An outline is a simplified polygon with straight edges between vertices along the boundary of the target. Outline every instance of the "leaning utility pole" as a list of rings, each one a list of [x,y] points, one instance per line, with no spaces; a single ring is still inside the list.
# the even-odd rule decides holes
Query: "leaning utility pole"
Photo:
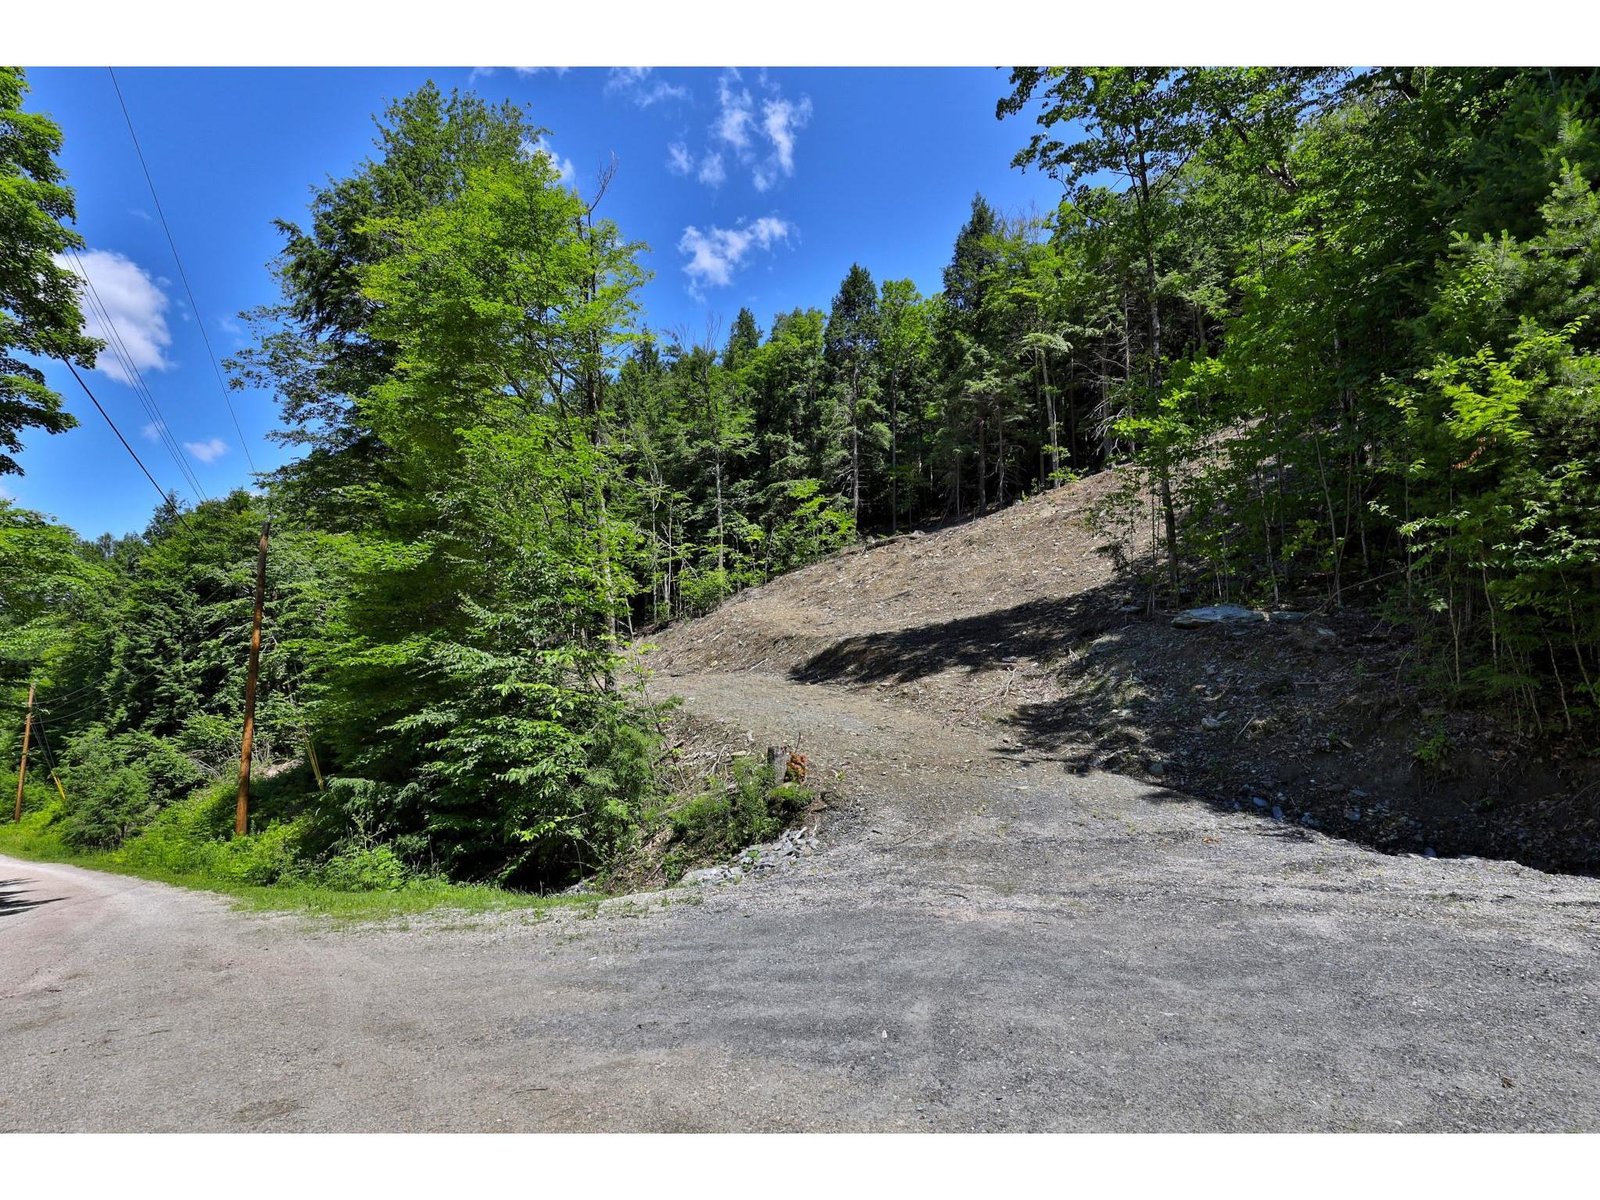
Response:
[[[14,821],[20,822],[22,816],[25,782],[32,724],[34,700],[34,684],[30,682],[27,711],[25,721],[21,755],[18,771],[17,786],[14,813]]]
[[[254,726],[254,716],[261,638],[265,573],[270,531],[270,517],[263,525],[260,536],[256,570],[252,632],[247,671],[244,717],[236,809],[235,836],[243,836],[248,828],[250,772]]]

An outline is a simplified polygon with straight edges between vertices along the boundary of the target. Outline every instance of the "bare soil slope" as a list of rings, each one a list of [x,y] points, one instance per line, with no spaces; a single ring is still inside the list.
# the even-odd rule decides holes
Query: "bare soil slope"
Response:
[[[1322,829],[1386,850],[1497,856],[1552,870],[1600,871],[1600,775],[1589,760],[1520,738],[1492,714],[1456,712],[1431,705],[1415,681],[1419,655],[1407,631],[1358,608],[1312,613],[1303,620],[1184,630],[1172,627],[1172,612],[1150,612],[1133,582],[1115,577],[1105,539],[1091,526],[1091,509],[1114,491],[1117,475],[1108,471],[961,526],[900,536],[830,558],[733,599],[711,615],[658,633],[644,661],[663,674],[752,671],[809,683],[874,689],[877,698],[984,731],[1013,752],[1170,783],[1215,804]]]
[[[704,618],[677,624],[648,638],[647,666],[662,673],[745,670],[787,675],[802,682],[872,684],[901,701],[970,718],[981,716],[989,703],[1012,699],[1018,666],[1041,665],[1064,641],[1076,637],[1084,618],[1100,621],[1129,603],[1133,594],[1114,580],[1111,564],[1087,518],[1090,507],[1114,488],[1114,474],[1103,473],[977,521],[935,531],[918,531],[841,553],[741,594]]]

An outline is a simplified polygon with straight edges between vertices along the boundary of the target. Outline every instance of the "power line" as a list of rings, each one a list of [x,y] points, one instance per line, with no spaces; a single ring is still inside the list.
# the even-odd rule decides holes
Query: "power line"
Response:
[[[165,447],[198,499],[204,497],[204,491],[173,437],[149,387],[126,345],[82,259],[74,248],[71,252],[76,263],[76,272],[84,282],[92,311],[110,334],[109,348],[123,369],[127,380],[153,423],[159,441]]]
[[[40,703],[35,710],[48,714],[54,719],[69,724],[78,718],[98,711],[102,698],[98,696],[83,696],[65,709]],[[297,694],[298,685],[317,671],[315,666],[307,665],[292,676],[274,680],[279,694]],[[125,672],[124,685],[134,685],[146,682],[156,677],[162,669],[158,667],[142,673]],[[54,699],[54,706],[60,706],[67,699],[74,695],[99,686],[99,681]]]
[[[67,705],[66,710],[55,711],[57,718],[65,720],[92,710],[98,706],[103,697],[83,694],[97,691],[106,680],[102,678],[51,698],[52,705]],[[145,682],[159,674],[168,664],[161,664],[146,671],[137,673],[125,668],[123,673],[126,682],[134,683]],[[202,609],[234,585],[234,581],[227,581],[193,604],[196,609]],[[191,665],[179,657],[178,665]]]
[[[231,402],[225,382],[205,328],[205,323],[194,297],[174,238],[161,206],[158,195],[113,68],[108,67],[112,82],[161,224],[165,233],[209,357],[224,400],[252,473],[257,472],[241,427]]]
[[[47,766],[53,776],[57,769],[56,765],[58,761],[49,744],[49,740],[45,730],[42,713],[36,712],[35,718],[41,741],[41,748],[45,756]]]
[[[158,493],[164,506],[169,500],[167,492],[158,483],[90,389],[73,364],[69,360],[66,364],[72,374],[116,435],[119,440]]]
[[[67,722],[86,713],[94,711],[100,705],[101,697],[83,695],[99,688],[104,680],[98,680],[50,698],[51,704],[57,707],[41,706],[42,710],[50,713],[57,719]],[[196,609],[202,609],[231,588],[239,585],[241,581],[229,579],[222,582],[193,604]],[[160,673],[163,667],[158,666],[141,673],[124,670],[125,682],[131,684],[146,682]],[[296,682],[309,672],[308,668],[290,682]],[[187,518],[191,514],[184,514],[180,520]],[[247,599],[246,595],[237,599]]]
[[[158,440],[166,449],[198,500],[207,499],[203,488],[173,436],[154,396],[136,364],[81,258],[74,248],[71,253],[76,265],[75,270],[85,284],[91,310],[110,335],[107,346],[123,369],[127,380],[152,422]]]

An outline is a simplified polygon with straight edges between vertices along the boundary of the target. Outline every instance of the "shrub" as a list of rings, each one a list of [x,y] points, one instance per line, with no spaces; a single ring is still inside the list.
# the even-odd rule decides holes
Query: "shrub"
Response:
[[[1422,735],[1413,750],[1413,758],[1424,769],[1434,773],[1442,773],[1454,750],[1451,738],[1442,724],[1434,722]]]
[[[763,761],[746,757],[733,760],[731,778],[719,789],[688,799],[669,815],[674,839],[701,858],[734,851],[776,836],[793,817],[804,810],[810,799],[810,791],[798,784],[776,784],[771,768]]]
[[[701,615],[712,610],[735,590],[728,573],[725,569],[712,568],[702,570],[696,569],[686,570],[679,580],[679,594],[684,611],[690,615]]]
[[[412,877],[404,863],[389,846],[381,845],[365,848],[353,848],[336,855],[313,874],[316,882],[335,890],[356,892],[393,891],[403,888]]]
[[[252,885],[270,885],[296,876],[300,836],[302,832],[301,821],[291,821],[272,825],[257,833],[236,837],[221,843],[211,843],[212,849],[207,856],[210,875]]]
[[[302,819],[280,822],[243,837],[231,837],[234,796],[232,785],[220,784],[196,792],[187,799],[164,809],[143,832],[127,841],[115,856],[126,865],[178,875],[196,875],[217,880],[265,886],[296,875],[307,823]]]
[[[188,793],[201,781],[201,773],[185,755],[170,743],[142,732],[129,732],[110,737],[100,728],[91,728],[64,753],[61,773],[68,796],[62,824],[64,840],[76,849],[113,849],[145,828],[162,809]]]

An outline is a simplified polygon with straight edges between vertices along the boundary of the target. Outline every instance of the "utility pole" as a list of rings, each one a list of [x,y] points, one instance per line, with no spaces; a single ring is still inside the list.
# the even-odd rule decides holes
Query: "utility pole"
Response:
[[[236,809],[235,836],[245,835],[248,828],[250,771],[254,728],[254,716],[260,652],[265,576],[270,530],[270,518],[263,523],[260,536],[256,570],[252,632],[247,671],[244,717]]]
[[[30,682],[27,708],[18,774],[14,813],[14,821],[20,822],[22,816],[24,792],[33,715],[34,697],[34,684]]]

